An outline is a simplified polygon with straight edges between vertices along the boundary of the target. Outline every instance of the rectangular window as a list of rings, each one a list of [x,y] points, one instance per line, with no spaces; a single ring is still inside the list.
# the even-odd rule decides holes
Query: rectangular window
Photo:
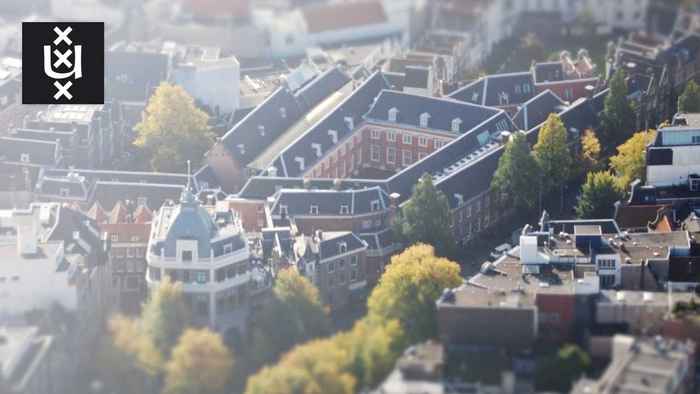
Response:
[[[282,216],[287,216],[288,214],[288,207],[285,205],[280,205],[280,209],[279,209],[281,217]]]
[[[692,136],[692,143],[695,144],[700,144],[700,136]]]
[[[409,150],[402,150],[402,162],[403,166],[408,166],[412,164],[412,152]]]
[[[311,205],[310,208],[310,214],[313,215],[318,215],[318,213],[319,207],[316,205]]]
[[[20,161],[26,163],[28,163],[30,161],[30,157],[29,154],[26,153],[22,153],[20,156]]]
[[[350,264],[354,266],[358,264],[358,256],[356,255],[354,255],[350,257]]]
[[[187,251],[182,251],[182,261],[185,262],[191,262],[193,258],[193,252],[190,250],[185,250]]]
[[[67,197],[71,194],[70,193],[68,188],[60,188],[59,193],[60,196],[63,197]]]
[[[335,262],[332,261],[328,263],[328,269],[327,269],[329,273],[334,272],[335,270]]]
[[[209,272],[200,270],[196,272],[196,279],[197,283],[203,284],[208,282],[208,273]]]
[[[388,164],[395,164],[396,160],[396,149],[392,147],[388,147],[387,149],[386,156],[386,160]]]
[[[341,242],[340,244],[339,242],[338,248],[339,254],[342,254],[347,252],[347,245],[345,242]],[[342,267],[342,264],[341,265]]]
[[[341,205],[340,209],[340,213],[341,215],[345,215],[349,214],[349,206],[347,205]]]
[[[118,234],[111,234],[111,238],[110,236],[112,242],[117,242],[119,241],[119,237]]]
[[[352,269],[350,272],[350,278],[351,282],[353,282],[357,280],[358,274],[357,269]]]
[[[126,256],[129,257],[134,257],[134,252],[132,248],[126,248]]]
[[[371,210],[372,212],[379,211],[380,209],[380,202],[377,200],[373,200],[371,203]]]
[[[373,139],[377,140],[381,138],[381,132],[378,130],[372,129],[370,135],[371,133],[371,139]]]
[[[418,145],[421,147],[427,147],[428,145],[428,138],[423,136],[419,136],[418,141]]]
[[[432,141],[434,142],[433,143],[434,149],[440,149],[444,144],[444,142],[440,140],[436,139]]]
[[[403,134],[402,139],[403,144],[411,145],[412,143],[412,136],[409,134]]]
[[[389,142],[395,142],[396,140],[396,132],[392,131],[387,131],[386,134],[388,143]]]
[[[370,145],[370,151],[371,161],[378,162],[380,161],[380,154],[379,147],[376,145]]]
[[[231,244],[225,244],[223,247],[223,252],[224,254],[228,254],[232,253],[233,249],[233,245]]]

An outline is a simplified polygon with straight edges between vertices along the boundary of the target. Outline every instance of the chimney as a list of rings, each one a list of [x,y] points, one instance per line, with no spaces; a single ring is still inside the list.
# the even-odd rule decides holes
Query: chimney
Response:
[[[390,207],[395,208],[398,206],[398,202],[400,198],[400,194],[395,192],[389,195],[390,203]]]
[[[27,210],[15,210],[13,213],[17,231],[17,251],[20,256],[34,255],[38,253],[39,220],[38,216],[39,212],[39,207],[32,207]]]

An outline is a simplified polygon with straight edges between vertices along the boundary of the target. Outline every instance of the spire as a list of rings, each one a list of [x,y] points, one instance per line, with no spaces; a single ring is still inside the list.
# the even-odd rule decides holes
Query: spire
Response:
[[[189,159],[187,162],[187,184],[181,196],[180,202],[184,204],[190,204],[195,203],[196,199],[192,190],[191,173],[191,164]]]

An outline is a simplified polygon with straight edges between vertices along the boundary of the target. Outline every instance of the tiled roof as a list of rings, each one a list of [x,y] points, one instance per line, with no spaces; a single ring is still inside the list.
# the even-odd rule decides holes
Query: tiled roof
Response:
[[[377,97],[369,111],[365,116],[367,120],[387,123],[389,111],[393,109],[397,109],[397,119],[395,123],[420,128],[420,116],[425,113],[430,115],[427,128],[452,133],[452,122],[456,119],[460,120],[460,133],[468,131],[497,114],[500,110],[449,99],[431,97],[388,90],[383,90]]]
[[[328,4],[314,5],[302,8],[301,12],[306,23],[308,33],[318,33],[330,31],[349,29],[368,26],[382,24],[387,22],[387,17],[383,6],[381,2],[377,0],[361,0],[357,1],[339,2]]]
[[[521,104],[535,96],[534,82],[532,74],[530,71],[507,74],[495,74],[484,77],[451,93],[448,97],[458,100],[488,106],[516,105]]]
[[[312,144],[320,144],[322,153],[334,146],[353,131],[347,123],[346,118],[352,118],[355,124],[359,123],[361,118],[369,109],[374,99],[381,90],[388,87],[386,81],[380,72],[376,72],[373,76],[368,79],[330,113],[283,151],[273,164],[277,169],[279,174],[291,177],[301,176],[305,170],[311,167],[319,158]],[[335,140],[329,131],[336,131]],[[303,167],[299,161],[303,161]]]
[[[560,113],[566,104],[555,94],[548,89],[523,104],[513,118],[515,125],[521,130],[529,130],[545,121],[551,113]]]

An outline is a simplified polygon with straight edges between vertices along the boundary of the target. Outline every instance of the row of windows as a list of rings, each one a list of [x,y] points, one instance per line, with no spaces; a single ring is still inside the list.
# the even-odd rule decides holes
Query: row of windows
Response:
[[[330,273],[334,272],[337,268],[338,270],[342,270],[346,267],[345,266],[346,263],[344,259],[341,259],[336,261],[332,261],[327,264],[327,272]],[[350,256],[349,262],[351,266],[356,266],[358,263],[358,256],[356,255],[352,255],[354,256]]]
[[[419,147],[427,147],[432,139],[434,148],[438,149],[444,145],[444,141],[439,139],[433,139],[426,136],[417,136],[417,143]],[[401,137],[402,143],[406,145],[413,145],[413,135],[406,133],[400,133]],[[370,138],[374,140],[381,140],[382,136],[382,130],[372,129],[370,133]],[[396,142],[397,138],[397,132],[393,131],[386,131],[386,142]]]
[[[613,259],[600,259],[599,258],[598,263],[599,268],[604,269],[615,269],[615,260]]]
[[[215,281],[219,282],[236,277],[236,276],[245,274],[249,270],[248,262],[241,263],[231,264],[230,265],[220,268],[215,271]]]
[[[405,167],[413,164],[413,152],[409,150],[401,150],[401,165]],[[377,145],[370,145],[370,157],[371,161],[376,162],[381,162],[381,158],[382,148]],[[386,164],[396,164],[397,156],[397,150],[392,147],[387,147],[385,152]],[[427,152],[418,152],[418,160],[422,160],[427,156]]]
[[[126,260],[115,260],[113,264],[114,268],[114,272],[145,272],[145,266],[146,266],[144,261]]]
[[[336,273],[336,275],[332,275],[332,274],[328,276],[328,287],[333,287],[337,285],[343,285],[347,283],[348,279],[348,273],[344,271]],[[359,277],[358,270],[354,268],[349,271],[349,277],[350,283],[356,282]]]
[[[166,275],[173,281],[177,281],[185,283],[195,283],[204,284],[208,283],[210,279],[208,270],[195,270],[173,269],[166,269],[165,275]],[[153,281],[161,281],[161,270],[157,268],[149,268],[148,271],[149,279]]]
[[[111,249],[113,257],[120,258],[126,257],[129,258],[144,258],[144,248],[113,248]]]

